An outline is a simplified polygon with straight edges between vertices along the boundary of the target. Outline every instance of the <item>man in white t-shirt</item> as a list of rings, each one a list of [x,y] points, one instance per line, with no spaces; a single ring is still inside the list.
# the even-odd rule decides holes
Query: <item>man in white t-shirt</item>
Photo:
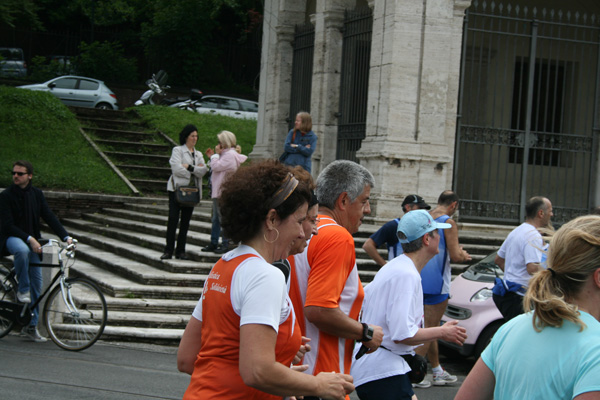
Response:
[[[429,259],[438,253],[439,237],[438,229],[449,229],[450,224],[436,222],[426,210],[414,210],[406,214],[400,221],[397,231],[404,253],[390,261],[380,269],[372,282],[365,287],[365,298],[363,303],[362,318],[382,327],[384,334],[382,346],[376,351],[359,358],[353,362],[351,370],[358,396],[362,400],[411,399],[414,394],[411,383],[407,375],[411,370],[402,355],[415,354],[414,348],[425,342],[441,339],[461,345],[467,337],[465,328],[457,326],[457,321],[450,321],[440,327],[424,328],[423,294],[420,273]],[[355,358],[362,344],[357,342],[354,352]]]
[[[553,214],[551,201],[544,197],[536,196],[528,200],[526,204],[526,220],[509,234],[499,250],[494,262],[504,271],[504,279],[497,279],[493,291],[493,299],[498,309],[507,321],[524,312],[522,301],[530,279],[533,274],[543,268],[541,264],[544,242],[538,229],[548,227]]]

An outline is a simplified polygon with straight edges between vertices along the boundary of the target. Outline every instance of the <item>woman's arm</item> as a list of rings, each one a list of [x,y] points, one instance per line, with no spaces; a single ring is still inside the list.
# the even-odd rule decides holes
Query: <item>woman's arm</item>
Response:
[[[198,178],[201,178],[207,173],[208,169],[204,160],[202,153],[196,150],[194,153],[198,155],[194,161],[198,161],[194,167],[193,175]]]
[[[180,146],[178,146],[173,148],[171,157],[169,161],[173,175],[177,177],[185,178],[189,180],[191,176],[191,172],[190,172],[182,165],[183,161],[183,156],[182,151]]]
[[[495,385],[495,376],[480,357],[461,386],[454,400],[477,400],[492,399]]]
[[[291,153],[296,153],[297,151],[297,147],[292,147],[292,143],[293,131],[295,130],[290,130],[286,138],[284,146],[284,151]]]
[[[347,394],[354,390],[352,379],[349,375],[330,373],[324,373],[314,376],[295,371],[275,361],[275,350],[277,333],[271,326],[258,324],[245,324],[240,327],[240,347],[239,368],[241,377],[246,385],[271,394],[283,396],[298,395],[315,396],[330,399],[336,399],[343,400]]]
[[[191,375],[194,369],[194,365],[201,346],[201,337],[202,321],[199,320],[192,316],[189,321],[186,327],[178,348],[177,357],[177,366],[179,371]]]
[[[317,138],[317,136],[311,131],[312,134],[311,137],[309,144],[305,146],[299,143],[297,149],[299,153],[306,157],[311,157],[314,152],[316,148]]]

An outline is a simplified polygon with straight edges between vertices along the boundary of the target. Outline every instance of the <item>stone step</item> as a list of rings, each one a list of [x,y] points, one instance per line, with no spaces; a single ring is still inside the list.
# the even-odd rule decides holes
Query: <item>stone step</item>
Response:
[[[162,166],[169,165],[170,156],[166,155],[141,154],[135,153],[126,152],[118,151],[105,151],[104,153],[112,159],[116,160],[119,162],[128,162],[135,161],[144,163],[144,165],[153,166]]]
[[[159,143],[153,143],[135,142],[120,140],[96,139],[95,142],[103,147],[101,148],[108,147],[114,149],[119,149],[122,151],[130,151],[142,153],[147,154],[158,154],[163,155],[171,151],[171,147],[165,144]]]
[[[149,235],[141,236],[135,232],[128,231],[122,228],[106,227],[89,221],[79,220],[66,220],[65,225],[69,227],[69,232],[77,237],[81,237],[81,242],[100,250],[109,252],[124,259],[134,260],[167,272],[178,273],[206,273],[221,256],[211,252],[202,252],[200,246],[190,244],[186,245],[186,253],[191,260],[179,260],[174,258],[169,260],[160,260],[165,244],[164,237]]]

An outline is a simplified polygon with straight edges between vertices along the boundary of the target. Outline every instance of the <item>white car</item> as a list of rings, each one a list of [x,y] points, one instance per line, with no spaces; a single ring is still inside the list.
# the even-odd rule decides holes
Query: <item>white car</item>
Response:
[[[85,77],[68,75],[55,78],[44,83],[18,86],[18,88],[41,91],[45,91],[51,93],[60,99],[66,105],[71,106],[119,110],[116,95],[101,81],[94,79]]]
[[[258,103],[254,101],[243,99],[223,96],[211,95],[204,95],[201,100],[197,102],[195,109],[198,113],[207,113],[230,116],[237,118],[244,118],[257,120],[258,110]]]

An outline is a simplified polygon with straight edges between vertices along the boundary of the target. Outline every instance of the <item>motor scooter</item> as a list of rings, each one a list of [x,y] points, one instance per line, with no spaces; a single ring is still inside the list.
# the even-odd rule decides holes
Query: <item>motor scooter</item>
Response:
[[[189,96],[185,97],[167,98],[162,98],[159,103],[154,100],[154,95],[165,96],[166,94],[166,90],[171,87],[165,84],[168,78],[167,73],[162,70],[151,76],[153,77],[146,82],[149,88],[134,104],[137,106],[150,104],[151,105],[158,104],[177,108],[186,109],[192,111],[196,111],[196,108],[201,106],[200,100],[204,94],[198,89],[191,89]]]
[[[135,102],[135,106],[148,105],[160,104],[154,100],[154,95],[165,96],[166,94],[165,90],[171,88],[165,84],[168,78],[168,74],[162,70],[157,73],[152,75],[151,79],[147,80],[146,84],[149,88],[149,90],[145,91],[140,98]]]

